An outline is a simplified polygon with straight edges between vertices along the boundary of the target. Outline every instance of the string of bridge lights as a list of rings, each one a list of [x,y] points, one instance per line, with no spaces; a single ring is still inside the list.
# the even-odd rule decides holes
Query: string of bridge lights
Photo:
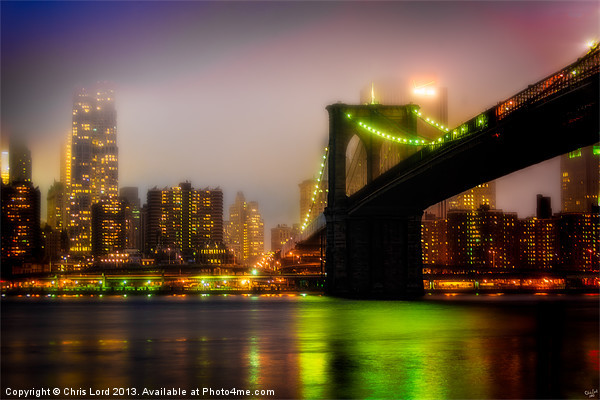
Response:
[[[308,225],[310,221],[310,216],[313,210],[319,191],[320,185],[322,184],[324,172],[326,164],[328,153],[328,147],[325,147],[323,156],[322,157],[322,161],[320,165],[319,175],[317,179],[317,183],[315,184],[315,188],[312,194],[311,204],[301,227],[301,231],[304,231]]]
[[[381,131],[361,121],[355,121],[351,114],[346,114],[346,117],[351,120],[364,129],[381,137],[385,139],[393,141],[398,143],[417,146],[421,146],[426,144],[425,140],[413,139],[409,139],[397,137]]]
[[[448,133],[450,129],[430,118],[422,116],[422,113],[416,109],[413,109],[413,111],[417,116],[417,117],[431,126],[439,130],[444,133]]]
[[[387,140],[398,143],[403,144],[417,146],[432,145],[439,144],[444,139],[441,137],[430,142],[422,139],[408,139],[395,136],[377,129],[361,121],[356,121],[351,114],[347,113],[346,117],[354,122],[362,128]],[[432,119],[422,115],[416,108],[413,111],[417,117],[429,125],[437,129],[446,135],[450,130],[449,128],[439,123]],[[456,128],[453,132],[454,136],[459,132]],[[448,134],[444,138],[448,139]]]

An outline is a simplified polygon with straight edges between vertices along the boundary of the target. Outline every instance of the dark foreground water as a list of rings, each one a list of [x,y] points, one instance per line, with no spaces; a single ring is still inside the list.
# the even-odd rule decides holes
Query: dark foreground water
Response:
[[[430,296],[416,302],[355,301],[318,297],[223,297],[3,298],[1,304],[1,398],[16,398],[16,389],[58,390],[61,394],[45,398],[84,398],[97,391],[95,398],[119,398],[114,394],[129,393],[131,398],[181,398],[166,391],[145,395],[144,390],[178,389],[187,391],[185,397],[198,398],[482,398],[598,398],[599,378],[599,317],[598,296],[470,296]],[[219,396],[217,390],[274,390],[274,396]],[[213,395],[201,393],[203,388],[213,389]]]

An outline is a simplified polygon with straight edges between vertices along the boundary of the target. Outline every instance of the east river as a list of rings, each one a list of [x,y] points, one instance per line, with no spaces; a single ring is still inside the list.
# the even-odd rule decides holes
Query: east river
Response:
[[[420,301],[356,301],[314,296],[195,296],[30,298],[6,297],[1,300],[1,398],[38,397],[58,399],[95,398],[288,398],[335,399],[342,398],[377,399],[402,398],[420,399],[561,398],[598,398],[599,378],[599,308],[597,295],[426,296]]]

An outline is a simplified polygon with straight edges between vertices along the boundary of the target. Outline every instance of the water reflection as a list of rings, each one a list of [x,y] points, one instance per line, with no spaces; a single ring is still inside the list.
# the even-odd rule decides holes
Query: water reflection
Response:
[[[598,298],[587,301],[554,298],[541,300],[530,296],[468,301],[445,298],[415,302],[362,302],[316,297],[189,297],[42,299],[10,299],[2,301],[2,394],[6,388],[56,387],[93,388],[121,387],[150,388],[205,388],[275,389],[275,398],[532,398],[584,397],[584,391],[598,388]]]

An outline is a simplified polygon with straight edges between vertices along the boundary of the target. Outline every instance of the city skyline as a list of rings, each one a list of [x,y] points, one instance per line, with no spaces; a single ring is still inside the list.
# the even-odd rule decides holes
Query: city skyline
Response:
[[[384,78],[415,79],[422,73],[436,76],[448,90],[449,120],[452,126],[520,90],[583,54],[587,40],[598,38],[598,6],[593,3],[339,3],[179,3],[175,5],[160,3],[48,3],[2,3],[2,135],[28,139],[33,161],[33,183],[40,188],[43,199],[59,171],[61,141],[69,130],[72,93],[103,79],[114,82],[119,131],[119,187],[138,186],[142,200],[150,187],[169,187],[187,179],[200,187],[223,187],[225,205],[232,204],[237,190],[259,202],[267,230],[281,223],[298,223],[298,184],[316,174],[320,154],[327,137],[326,105],[335,102],[358,103],[361,89],[371,81]],[[518,211],[521,218],[535,214],[535,194],[551,195],[555,204],[560,204],[560,168],[556,158],[517,176],[499,179],[497,206],[507,211]],[[465,56],[450,59],[457,52]]]

